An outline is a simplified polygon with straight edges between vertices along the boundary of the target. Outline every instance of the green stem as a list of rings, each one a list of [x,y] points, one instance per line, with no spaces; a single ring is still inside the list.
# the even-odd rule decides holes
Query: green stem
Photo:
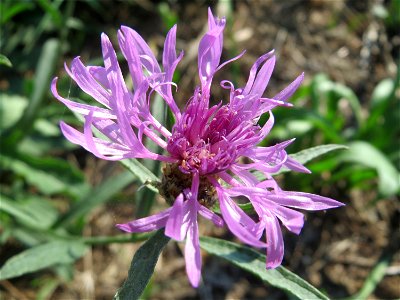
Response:
[[[122,234],[111,236],[79,236],[71,235],[67,233],[62,233],[51,230],[47,230],[35,229],[31,228],[29,232],[36,234],[42,241],[50,238],[58,240],[82,242],[89,245],[100,245],[114,243],[125,243],[140,242],[149,239],[155,232],[146,233],[132,234]]]
[[[152,233],[146,233],[142,234],[124,234],[113,236],[105,236],[83,237],[79,237],[79,240],[83,241],[85,244],[94,245],[98,245],[114,243],[125,243],[138,242],[146,240],[151,236],[154,234]]]

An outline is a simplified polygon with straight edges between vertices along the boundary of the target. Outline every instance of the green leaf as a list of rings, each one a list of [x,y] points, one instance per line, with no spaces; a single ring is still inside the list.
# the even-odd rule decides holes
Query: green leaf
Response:
[[[285,291],[301,299],[324,299],[330,299],[317,289],[297,275],[282,267],[270,270],[266,270],[266,256],[257,252],[250,248],[227,241],[208,237],[200,237],[200,245],[203,249],[212,254],[225,259],[237,266],[253,274],[258,277],[264,282],[272,286]]]
[[[54,5],[54,1],[44,0],[37,0],[37,2],[42,8],[47,15],[51,16],[51,18],[55,25],[59,28],[61,28],[62,24],[63,18],[61,14],[56,5]]]
[[[287,128],[284,129],[287,130],[289,132],[290,136],[295,136],[297,137],[302,136],[313,129],[313,123],[308,120],[289,120],[286,125]]]
[[[374,169],[377,171],[379,179],[378,185],[380,193],[384,196],[390,196],[395,194],[399,191],[400,187],[400,174],[393,165],[387,158],[384,153],[380,151],[372,145],[367,142],[363,141],[356,141],[349,144],[349,151],[347,151],[337,158],[341,161],[357,163],[361,164]]]
[[[178,17],[175,11],[170,8],[169,4],[166,3],[168,2],[161,2],[158,6],[157,8],[163,22],[165,30],[165,32],[178,23]]]
[[[42,135],[48,137],[58,137],[60,134],[60,130],[58,126],[57,126],[53,123],[45,119],[41,118],[42,119],[37,119],[34,124],[34,129]]]
[[[12,216],[21,223],[31,228],[46,229],[50,227],[53,224],[57,217],[58,213],[54,206],[52,206],[50,202],[45,199],[36,197],[30,196],[21,201],[12,200],[5,196],[1,194],[1,203],[0,210],[5,212]]]
[[[375,108],[383,103],[387,102],[390,99],[395,88],[395,82],[394,80],[390,78],[386,78],[379,82],[373,91],[371,97],[371,109],[375,109]]]
[[[129,171],[126,171],[116,176],[112,176],[98,186],[88,191],[79,201],[74,204],[68,212],[59,219],[53,227],[61,227],[66,225],[70,223],[79,217],[84,215],[90,211],[94,208],[107,201],[113,196],[127,186],[132,183],[135,179]]]
[[[52,294],[53,294],[59,285],[61,284],[60,279],[51,279],[45,278],[41,283],[41,285],[39,289],[38,290],[35,300],[42,300],[51,299]]]
[[[329,78],[326,74],[322,73],[319,73],[313,77],[310,87],[310,95],[312,107],[314,111],[318,111],[319,105],[320,107],[321,90],[321,86],[323,86],[330,83],[331,82]]]
[[[114,297],[115,300],[132,300],[139,299],[145,289],[148,282],[153,274],[159,256],[164,247],[165,247],[171,238],[164,236],[164,230],[162,229],[156,232],[143,246],[141,246],[134,256],[128,273],[128,277],[121,288],[119,289]]]
[[[49,93],[49,87],[52,76],[59,57],[60,46],[60,42],[56,39],[50,39],[44,43],[42,52],[41,53],[35,73],[35,77],[32,96],[31,94],[30,104],[24,114],[23,120],[21,120],[24,125],[31,126],[32,122],[40,108],[46,94]]]
[[[28,104],[28,99],[22,96],[16,95],[12,95],[1,93],[0,96],[0,130],[4,130],[6,128],[10,127],[16,123],[22,116],[25,109]]]
[[[239,204],[237,205],[245,212],[249,214],[253,214],[255,211],[254,212],[254,208],[251,203],[252,202],[247,202],[249,203]]]
[[[356,294],[348,298],[349,299],[355,300],[368,299],[369,297],[376,288],[383,278],[388,267],[390,262],[390,258],[389,257],[385,257],[378,262],[370,273],[365,281],[363,286],[360,291]]]
[[[34,8],[34,4],[30,2],[24,2],[16,1],[10,5],[10,2],[6,3],[5,4],[3,0],[1,4],[3,6],[2,8],[1,15],[0,24],[5,24],[12,18],[20,13],[24,11],[33,9]]]
[[[2,168],[8,170],[12,170],[19,175],[24,177],[28,183],[36,187],[43,193],[48,195],[60,192],[65,189],[65,184],[57,178],[49,174],[43,170],[33,168],[24,162],[10,157],[3,156],[1,163]]]
[[[384,129],[376,125],[381,124],[380,119],[386,120],[384,114],[390,106],[390,102],[394,100],[394,93],[396,88],[394,79],[386,78],[379,82],[372,93],[371,100],[371,106],[369,110],[370,114],[363,129],[363,133],[367,136],[370,134],[370,130],[379,129]]]
[[[245,213],[250,214],[254,214],[255,212],[254,208],[251,203],[252,202],[249,202],[245,203],[239,203],[237,204]],[[214,212],[218,214],[222,214],[221,213],[220,207],[218,202],[210,209]]]
[[[20,226],[12,228],[12,237],[19,242],[27,247],[32,247],[37,246],[45,242],[51,241],[47,235],[45,236],[37,236],[36,234],[32,234],[32,230],[27,229],[29,228],[18,227]]]
[[[53,76],[55,67],[59,58],[60,42],[56,39],[49,39],[44,44],[36,69],[33,90],[29,103],[20,119],[5,140],[4,144],[10,144],[14,145],[24,137],[31,129],[34,121],[39,111],[47,93],[49,93],[49,88],[52,75]]]
[[[16,277],[37,271],[59,264],[67,264],[72,263],[84,255],[87,248],[83,243],[70,241],[68,242],[58,241],[54,241],[31,248],[20,253],[10,258],[0,270],[0,280],[3,280]]]
[[[24,177],[27,182],[39,189],[44,194],[50,195],[52,194],[65,192],[74,196],[80,195],[87,187],[82,173],[78,170],[73,168],[65,161],[61,159],[46,157],[43,158],[15,153],[13,158],[9,153],[4,153],[1,160],[0,165],[3,169],[13,170],[17,174]]]
[[[330,117],[330,119],[335,119],[335,115],[337,111],[337,106],[341,98],[346,99],[353,111],[355,117],[359,126],[362,124],[361,109],[360,101],[355,93],[348,87],[342,84],[331,81],[326,74],[317,74],[314,78],[311,84],[311,99],[314,111],[321,111],[322,106],[321,105],[321,99],[323,99],[327,106],[327,111],[323,113]],[[336,118],[338,117],[336,114]]]
[[[5,55],[1,54],[0,55],[0,65],[4,65],[11,68],[12,67],[12,63],[11,62]]]
[[[362,124],[361,107],[360,102],[357,96],[353,91],[353,90],[346,86],[342,84],[338,83],[333,83],[332,88],[332,90],[335,94],[338,97],[346,99],[349,103],[349,104],[352,109],[359,126]]]
[[[51,153],[70,153],[77,148],[77,145],[71,143],[66,139],[62,136],[54,137],[46,137],[39,134],[31,134],[19,143],[17,147],[17,151],[24,154],[33,156],[38,157],[49,155]]]
[[[158,182],[159,180],[153,173],[136,159],[127,159],[119,161],[132,173],[133,173],[142,184],[146,184],[148,182]],[[156,192],[158,192],[158,190],[154,187],[150,185],[145,185],[147,186],[151,189]]]
[[[330,152],[337,150],[341,150],[348,149],[348,147],[344,145],[330,144],[326,144],[328,145],[322,145],[306,149],[291,155],[289,156],[302,164],[305,164],[310,161],[318,157]]]
[[[400,9],[400,1],[396,0],[392,0],[392,2],[391,0],[388,8],[389,14],[389,15],[386,21],[389,28],[395,30],[397,30],[400,25],[400,13],[399,15]]]

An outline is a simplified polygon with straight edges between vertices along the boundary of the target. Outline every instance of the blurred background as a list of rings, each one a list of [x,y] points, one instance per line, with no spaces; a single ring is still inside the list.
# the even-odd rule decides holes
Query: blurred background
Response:
[[[332,152],[307,164],[313,175],[285,173],[277,178],[284,189],[311,192],[336,199],[347,204],[343,208],[310,214],[300,236],[285,233],[285,256],[283,265],[334,298],[371,299],[395,299],[400,297],[399,207],[400,131],[399,50],[400,1],[289,0],[281,1],[160,1],[138,0],[127,1],[17,0],[0,0],[0,125],[1,151],[0,178],[1,196],[0,215],[1,245],[0,264],[10,263],[1,271],[0,291],[2,299],[111,299],[126,277],[132,256],[146,237],[122,235],[113,225],[166,208],[165,201],[146,189],[137,190],[142,184],[119,163],[99,160],[81,148],[69,143],[60,133],[58,122],[62,120],[80,127],[80,121],[50,94],[50,81],[59,76],[58,91],[65,97],[92,102],[66,74],[63,65],[79,54],[86,65],[101,65],[100,32],[108,33],[117,51],[116,32],[122,24],[139,31],[160,59],[165,33],[178,22],[177,49],[186,51],[174,79],[179,88],[176,98],[182,109],[199,82],[197,76],[197,45],[207,26],[207,6],[216,14],[227,17],[222,62],[247,49],[245,56],[218,73],[213,84],[213,101],[226,100],[229,94],[219,87],[219,80],[228,79],[240,86],[246,82],[250,67],[258,57],[272,49],[276,50],[277,64],[266,94],[271,97],[304,71],[305,82],[291,100],[295,108],[275,109],[276,125],[264,145],[295,137],[297,141],[288,148],[290,154],[322,144],[344,144],[350,149]],[[155,273],[143,297],[149,299],[291,299],[289,295],[263,284],[259,279],[220,259],[203,253],[203,285],[198,289],[191,288],[186,277],[181,244],[171,242],[160,257]],[[208,222],[201,222],[200,234],[234,240],[224,229],[216,229]],[[29,261],[7,260],[27,250]],[[156,174],[160,172],[160,165],[147,164]],[[125,72],[128,66],[120,59]]]

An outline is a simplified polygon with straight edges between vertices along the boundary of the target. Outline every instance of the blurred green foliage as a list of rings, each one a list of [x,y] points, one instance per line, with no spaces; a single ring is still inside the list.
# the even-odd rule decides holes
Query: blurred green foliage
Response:
[[[9,253],[6,261],[1,270],[0,279],[11,278],[50,267],[56,275],[52,281],[42,281],[32,280],[32,285],[38,286],[38,295],[44,298],[52,293],[62,280],[71,279],[74,262],[84,255],[88,245],[139,241],[145,239],[147,235],[121,235],[89,238],[82,235],[89,214],[97,207],[115,198],[124,188],[133,183],[140,185],[160,172],[160,164],[129,161],[124,163],[128,170],[95,186],[91,186],[80,169],[71,165],[67,157],[73,151],[80,151],[62,137],[58,128],[59,119],[79,124],[73,115],[53,99],[49,92],[50,81],[60,68],[67,53],[78,54],[85,41],[93,33],[97,35],[99,28],[75,17],[74,10],[78,2],[58,0],[19,1],[3,0],[1,4],[0,72],[7,80],[8,87],[0,93],[0,143],[1,148],[0,175],[1,198],[0,215],[2,230],[0,241],[3,246],[11,241],[18,244],[21,253]],[[289,174],[285,175],[285,183],[293,189],[305,191],[315,191],[327,184],[341,190],[339,195],[347,195],[351,189],[378,190],[375,199],[386,199],[399,193],[399,178],[400,155],[398,146],[400,115],[398,94],[400,75],[395,78],[387,78],[378,83],[369,100],[362,104],[356,94],[348,86],[332,81],[325,73],[314,76],[309,84],[303,85],[291,100],[296,106],[291,109],[279,109],[274,113],[278,121],[270,137],[279,140],[297,137],[297,141],[291,147],[293,153],[315,146],[316,141],[320,144],[344,144],[350,148],[337,156],[328,155],[307,166],[317,175],[303,176]],[[136,193],[137,217],[148,215],[156,193],[150,189],[145,188]],[[179,20],[166,2],[161,2],[157,9],[166,31]],[[389,27],[394,28],[399,24],[399,1],[391,0],[385,19]],[[86,14],[103,15],[107,9],[101,1],[90,0],[78,5],[85,6]],[[60,80],[60,89],[84,100],[91,100],[71,85],[71,80],[64,75]],[[154,115],[166,122],[170,117],[162,105],[155,105]],[[327,180],[316,180],[322,171],[330,175]],[[67,204],[62,211],[58,206],[60,200]],[[345,186],[338,187],[338,181],[344,182]]]

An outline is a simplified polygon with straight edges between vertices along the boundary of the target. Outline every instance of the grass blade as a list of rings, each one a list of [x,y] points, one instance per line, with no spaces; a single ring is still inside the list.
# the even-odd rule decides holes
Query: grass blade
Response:
[[[5,55],[1,54],[0,55],[0,65],[3,65],[11,68],[12,67],[12,63],[11,62]]]
[[[57,264],[63,264],[72,263],[83,255],[87,248],[83,243],[77,242],[72,242],[54,241],[31,248],[20,253],[12,257],[8,260],[6,262],[0,270],[0,280],[3,280],[20,276],[24,274],[35,272]]]
[[[79,217],[84,215],[98,205],[107,201],[114,195],[120,191],[132,182],[134,178],[131,173],[127,171],[116,176],[111,177],[99,186],[95,187],[86,194],[64,215],[56,222],[53,228],[62,227],[70,223]]]
[[[5,140],[4,143],[14,145],[19,141],[31,130],[33,122],[37,115],[45,96],[49,91],[50,81],[59,57],[60,44],[57,39],[50,39],[44,44],[36,70],[33,91],[29,103],[22,116]]]
[[[388,159],[385,154],[380,151],[368,142],[360,141],[356,141],[349,144],[349,150],[338,158],[341,161],[356,163],[369,167],[376,170],[378,174],[379,180],[378,185],[380,193],[384,196],[390,196],[396,194],[400,189],[400,174],[393,164]]]

